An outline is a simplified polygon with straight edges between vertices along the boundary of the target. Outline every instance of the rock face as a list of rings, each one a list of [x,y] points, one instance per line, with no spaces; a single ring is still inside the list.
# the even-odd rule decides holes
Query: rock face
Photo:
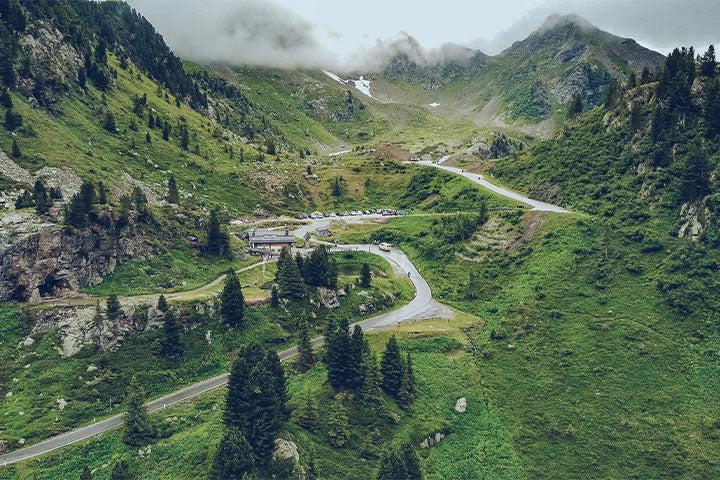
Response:
[[[460,413],[465,413],[467,406],[467,402],[465,397],[461,397],[463,398],[458,399],[455,405],[455,410]]]
[[[318,291],[320,302],[325,308],[331,309],[335,309],[340,306],[338,300],[337,293],[333,290],[325,288],[318,288]]]
[[[280,438],[275,440],[275,448],[273,454],[273,460],[281,460],[292,459],[296,462],[299,462],[300,458],[299,452],[296,443]]]
[[[420,447],[424,449],[430,448],[438,444],[445,438],[445,434],[441,432],[437,432],[434,434],[432,434],[427,438],[421,442]]]
[[[75,291],[82,287],[99,283],[107,275],[112,272],[120,261],[145,257],[151,253],[151,248],[142,232],[132,225],[126,228],[118,235],[114,229],[95,225],[88,229],[69,232],[59,225],[45,222],[32,213],[6,214],[0,218],[0,302],[13,301],[37,301],[45,297],[55,296],[65,291]]]

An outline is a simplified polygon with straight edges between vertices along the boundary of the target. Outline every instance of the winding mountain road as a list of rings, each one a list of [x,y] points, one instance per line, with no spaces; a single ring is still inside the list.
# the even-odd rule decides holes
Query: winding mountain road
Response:
[[[407,256],[402,251],[393,248],[390,252],[381,251],[377,245],[341,245],[330,249],[334,251],[365,251],[380,256],[390,263],[395,271],[408,276],[415,288],[415,296],[412,301],[396,310],[381,314],[353,324],[359,326],[366,331],[400,324],[404,322],[421,320],[431,318],[450,318],[453,314],[451,310],[433,299],[430,287]],[[45,440],[33,445],[0,456],[0,467],[34,458],[101,434],[119,427],[123,424],[123,414],[118,414],[103,420]],[[192,399],[212,390],[219,388],[227,384],[229,374],[225,373],[196,383],[150,402],[146,404],[147,410],[152,413]],[[318,219],[300,227],[293,233],[297,236],[303,236],[325,226],[332,219]],[[298,354],[295,346],[277,353],[282,361],[288,360]],[[317,337],[311,342],[316,346],[322,346],[324,337]],[[217,279],[210,284],[216,285],[223,280]]]
[[[445,156],[436,162],[428,161],[404,162],[410,164],[421,165],[436,168],[462,176],[483,187],[505,197],[530,205],[534,211],[541,211],[559,213],[569,213],[569,211],[561,207],[532,199],[512,191],[496,185],[490,182],[482,175],[465,171],[459,168],[445,165],[443,164],[451,157]]]

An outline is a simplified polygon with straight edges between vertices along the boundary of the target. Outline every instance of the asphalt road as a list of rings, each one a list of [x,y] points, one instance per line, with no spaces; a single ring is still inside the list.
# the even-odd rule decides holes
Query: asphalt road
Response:
[[[415,288],[416,293],[413,300],[399,309],[372,317],[357,323],[365,331],[396,325],[406,322],[432,318],[448,318],[452,316],[452,311],[434,300],[430,287],[407,256],[402,251],[393,248],[390,252],[381,251],[377,245],[342,245],[330,249],[334,251],[366,251],[383,257],[392,265],[395,271],[408,276]],[[53,437],[31,446],[0,456],[0,465],[7,465],[40,456],[64,447],[101,434],[121,426],[123,422],[123,415],[119,414],[78,429]],[[146,404],[148,412],[156,412],[185,401],[226,385],[228,378],[227,373],[196,383]],[[294,234],[301,236],[325,226],[330,219],[318,219],[300,227]],[[288,360],[297,354],[297,349],[293,347],[278,353],[282,361]],[[319,346],[323,344],[325,338],[319,337],[313,340],[314,345]]]
[[[443,164],[449,157],[440,158],[437,163],[429,161],[406,162],[404,163],[422,165],[436,168],[460,175],[485,188],[506,197],[531,206],[533,210],[560,213],[568,213],[568,211],[562,207],[531,199],[525,196],[498,186],[490,182],[482,175],[465,171],[459,168],[445,165]]]

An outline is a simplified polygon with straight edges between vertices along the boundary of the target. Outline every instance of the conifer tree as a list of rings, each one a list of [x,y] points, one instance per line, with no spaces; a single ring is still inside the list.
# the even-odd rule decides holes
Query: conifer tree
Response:
[[[7,109],[5,113],[4,126],[7,130],[11,132],[22,126],[23,122],[22,115],[13,111],[13,109]]]
[[[337,289],[337,267],[335,262],[326,246],[322,245],[314,249],[305,262],[305,280],[308,285],[328,288],[333,290]]]
[[[278,292],[277,288],[274,284],[271,289],[270,304],[270,306],[274,308],[278,308],[280,303],[279,295]]]
[[[162,137],[164,141],[168,141],[171,131],[171,126],[168,121],[163,125],[162,130]]]
[[[298,424],[302,427],[313,432],[317,429],[319,422],[319,407],[317,402],[311,393],[306,390],[301,398],[300,404],[295,412]]]
[[[226,427],[225,432],[216,452],[210,476],[212,480],[240,480],[255,469],[255,461],[252,450],[240,428],[234,427]]]
[[[338,390],[349,386],[351,369],[352,353],[348,323],[347,319],[341,319],[336,327],[331,318],[328,322],[328,329],[326,333],[326,346],[325,361],[328,373],[328,381],[335,390]]]
[[[166,298],[161,294],[158,300],[157,305],[157,309],[163,313],[168,311],[169,307]]]
[[[407,368],[404,368],[402,373],[401,384],[400,388],[398,392],[397,397],[398,402],[403,409],[408,409],[414,398],[413,392],[414,388],[411,384],[411,382]]]
[[[305,259],[299,251],[295,256],[295,261],[297,265],[298,269],[299,272],[305,283],[308,283],[307,272],[306,264]]]
[[[385,351],[383,352],[381,360],[382,382],[382,387],[384,392],[393,397],[397,397],[402,383],[403,368],[403,364],[395,336],[393,335],[387,342]]]
[[[628,81],[628,88],[631,89],[637,87],[637,77],[635,72],[631,70]]]
[[[710,186],[709,182],[710,170],[706,152],[699,145],[693,145],[690,150],[682,166],[681,179],[681,199],[692,202],[702,198],[710,193]]]
[[[182,150],[187,151],[189,148],[189,135],[187,126],[183,126],[181,129],[181,146]]]
[[[236,359],[233,363],[228,381],[224,419],[225,425],[239,427],[245,432],[249,417],[252,413],[249,401],[250,391],[253,387],[251,383],[251,372],[255,367],[263,358],[263,351],[260,345],[256,343],[250,343],[240,350]]]
[[[708,138],[715,138],[720,132],[720,79],[714,78],[707,83],[704,94],[705,98],[704,105],[704,121]]]
[[[368,351],[364,356],[363,361],[363,365],[364,377],[360,392],[360,396],[364,405],[372,414],[377,415],[381,412],[383,405],[382,390],[381,385],[382,379],[380,371],[377,364],[377,360],[374,354]]]
[[[278,404],[278,408],[286,420],[289,418],[289,411],[287,407],[288,394],[284,368],[281,363],[278,354],[273,350],[268,350],[265,356],[264,365],[270,376],[274,388],[273,397]]]
[[[105,186],[103,182],[99,182],[98,184],[97,193],[97,203],[101,205],[103,205],[107,204],[107,191]]]
[[[82,470],[80,478],[80,480],[91,480],[91,472],[88,466],[84,465]]]
[[[279,294],[281,298],[295,302],[302,301],[305,297],[305,287],[296,262],[287,247],[283,247],[279,257],[276,275],[276,281]]]
[[[229,269],[227,273],[225,284],[221,296],[221,300],[220,313],[227,325],[234,327],[240,328],[244,325],[245,302],[242,290],[238,277],[233,269]]]
[[[407,476],[407,480],[422,480],[423,477],[417,453],[410,443],[406,443],[401,450],[403,461]]]
[[[309,370],[315,363],[315,357],[312,346],[307,322],[301,320],[299,327],[298,350],[298,358],[297,365],[300,370],[303,371]]]
[[[640,80],[640,84],[643,85],[650,83],[652,79],[652,75],[648,67],[645,67],[642,71]]]
[[[127,444],[134,447],[142,445],[152,438],[152,432],[147,412],[144,405],[145,397],[144,392],[139,382],[136,374],[131,380],[129,387],[127,401],[127,412],[124,420],[123,441]]]
[[[327,433],[331,446],[338,448],[344,447],[348,442],[350,437],[348,413],[344,404],[340,400],[335,400],[330,408],[330,411],[327,424]]]
[[[12,109],[13,107],[13,101],[8,88],[3,88],[0,92],[0,105],[7,109]]]
[[[221,227],[217,211],[214,208],[211,212],[207,228],[207,235],[206,252],[214,256],[230,256],[230,251],[229,238],[227,234]]]
[[[44,184],[41,180],[36,180],[33,189],[33,200],[35,205],[36,211],[39,215],[43,215],[49,211],[51,204],[47,191]]]
[[[145,142],[148,144],[150,144],[152,140],[151,137],[149,130],[147,133],[146,131]]]
[[[167,186],[168,190],[167,199],[169,203],[174,204],[179,204],[179,194],[176,181],[173,175],[169,175]]]
[[[700,63],[700,75],[707,79],[715,79],[717,75],[717,64],[714,45],[710,45],[708,49],[703,56]]]
[[[13,141],[11,149],[11,157],[14,158],[20,158],[22,155],[21,149],[19,147],[16,140],[14,138]]]
[[[572,119],[576,117],[583,112],[583,103],[582,99],[579,95],[575,95],[572,100],[568,110],[568,117]]]
[[[372,277],[371,270],[368,263],[363,263],[361,270],[360,283],[361,288],[371,288]]]
[[[163,321],[163,338],[161,350],[161,355],[166,358],[174,360],[182,356],[183,350],[181,339],[181,328],[175,313],[172,309],[166,311]]]
[[[107,131],[111,133],[117,133],[117,127],[114,115],[111,111],[106,111],[103,121],[103,128]]]
[[[107,318],[111,320],[115,320],[119,318],[123,313],[121,305],[116,294],[111,294],[108,298],[106,302],[106,312]]]
[[[379,469],[375,480],[408,480],[408,473],[406,468],[404,459],[400,453],[396,449],[392,448],[382,456]]]
[[[136,476],[132,471],[129,464],[126,460],[119,460],[114,466],[111,472],[110,476],[110,480],[135,480]]]
[[[362,328],[356,325],[353,330],[350,340],[350,349],[347,379],[346,385],[350,388],[356,390],[362,387],[364,380],[365,374],[363,362],[363,358],[365,354],[369,349],[369,345],[365,339]]]
[[[148,128],[153,129],[154,129],[156,125],[156,121],[154,116],[151,112],[148,117]]]

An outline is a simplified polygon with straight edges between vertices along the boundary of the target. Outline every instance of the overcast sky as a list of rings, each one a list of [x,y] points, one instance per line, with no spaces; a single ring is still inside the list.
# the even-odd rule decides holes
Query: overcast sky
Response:
[[[577,13],[599,27],[617,35],[633,38],[644,45],[665,53],[678,45],[694,45],[702,51],[711,43],[720,43],[720,0],[447,0],[430,2],[423,0],[128,0],[155,25],[178,54],[197,60],[278,65],[336,66],[349,64],[369,51],[376,52],[404,32],[416,38],[423,47],[433,49],[447,42],[470,45],[493,55],[534,30],[552,13]]]

